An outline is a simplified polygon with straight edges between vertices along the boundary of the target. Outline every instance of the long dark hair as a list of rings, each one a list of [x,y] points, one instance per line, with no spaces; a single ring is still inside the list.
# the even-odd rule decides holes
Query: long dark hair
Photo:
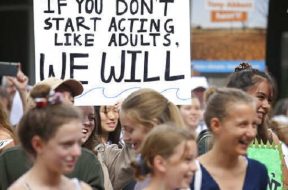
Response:
[[[94,126],[95,126],[91,134],[88,138],[84,144],[82,144],[82,147],[86,148],[94,152],[95,152],[94,150],[95,148],[100,142],[97,131],[98,131],[97,126],[98,128],[97,123],[99,121],[96,116],[92,119],[94,119]],[[95,106],[90,106],[93,107],[94,113],[95,111]]]
[[[241,63],[240,65],[235,68],[235,72],[232,73],[229,77],[228,82],[226,86],[228,87],[237,88],[242,90],[246,92],[252,87],[256,85],[260,82],[264,80],[267,80],[271,87],[273,95],[272,100],[275,99],[277,92],[276,86],[275,82],[269,73],[261,71],[257,69],[252,68],[251,64],[245,63]],[[257,131],[257,135],[256,137],[258,141],[261,140],[266,144],[268,140],[271,144],[273,141],[272,136],[273,135],[269,136],[268,129],[268,116],[266,116],[262,124],[258,126]]]
[[[114,131],[113,132],[109,132],[107,141],[110,142],[112,144],[119,144],[120,140],[121,130],[121,126],[119,118],[118,117],[118,122],[116,127]],[[97,131],[98,136],[102,136],[100,135],[103,134],[102,128],[101,124],[100,111],[101,106],[96,106],[94,107],[95,111],[96,127],[95,127]],[[103,107],[106,109],[106,106]]]

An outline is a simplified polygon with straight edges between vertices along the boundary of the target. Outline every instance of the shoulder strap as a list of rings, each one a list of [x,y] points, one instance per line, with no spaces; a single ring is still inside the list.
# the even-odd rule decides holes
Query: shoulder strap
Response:
[[[194,190],[201,190],[202,178],[202,173],[200,165],[200,163],[197,159],[195,162],[195,163],[197,167],[197,171],[195,173],[195,177],[194,175],[195,180],[194,181]]]

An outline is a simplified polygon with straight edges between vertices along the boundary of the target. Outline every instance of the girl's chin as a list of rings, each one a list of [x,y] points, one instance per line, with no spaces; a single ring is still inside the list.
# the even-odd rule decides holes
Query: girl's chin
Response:
[[[132,147],[135,151],[136,153],[140,153],[140,146],[136,145],[138,144],[133,144]]]
[[[115,131],[116,127],[111,127],[103,129],[107,132],[111,132]]]
[[[89,138],[85,137],[82,137],[81,142],[81,144],[84,144],[87,140]]]
[[[257,125],[261,125],[264,121],[266,116],[266,114],[261,113],[257,113],[257,121],[256,119]]]
[[[68,174],[72,172],[73,172],[73,171],[75,167],[74,166],[69,168],[68,168],[63,171],[63,174]]]
[[[261,125],[263,123],[263,119],[258,117],[257,118],[256,123],[257,125]]]

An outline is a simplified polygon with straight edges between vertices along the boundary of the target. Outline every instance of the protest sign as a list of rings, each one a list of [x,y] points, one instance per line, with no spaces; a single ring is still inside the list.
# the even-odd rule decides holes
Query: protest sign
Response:
[[[280,145],[276,145],[266,144],[256,142],[253,144],[251,144],[248,150],[248,157],[259,161],[264,164],[267,168],[269,175],[269,183],[267,189],[268,190],[282,190],[283,188],[283,176],[281,167],[282,163],[282,152],[281,147]]]
[[[190,90],[186,81],[190,79],[191,72],[190,67],[190,24],[189,1],[159,0],[43,0],[34,2],[35,59],[36,83],[50,76],[54,76],[58,78],[73,78],[81,81],[84,86],[84,93],[75,99],[78,105],[99,105],[112,104],[126,96],[133,91],[145,87],[152,88],[160,92],[173,102],[181,104],[190,98]]]

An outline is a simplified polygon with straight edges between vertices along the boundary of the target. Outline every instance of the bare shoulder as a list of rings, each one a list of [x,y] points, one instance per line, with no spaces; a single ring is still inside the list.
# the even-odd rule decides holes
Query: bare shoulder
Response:
[[[269,137],[272,138],[273,143],[277,145],[281,144],[280,143],[280,141],[277,135],[270,129],[268,129]]]
[[[29,182],[29,180],[28,175],[29,171],[25,173],[12,184],[8,189],[9,190],[29,190],[30,188],[27,182]]]
[[[280,141],[277,135],[272,131],[272,135],[273,141],[275,144],[280,144]]]
[[[22,182],[17,180],[16,182],[11,185],[8,189],[9,190],[20,190],[27,189],[27,188],[23,182],[22,184]]]
[[[92,190],[92,187],[90,186],[86,183],[82,181],[81,181],[80,185],[81,183],[81,190]]]

